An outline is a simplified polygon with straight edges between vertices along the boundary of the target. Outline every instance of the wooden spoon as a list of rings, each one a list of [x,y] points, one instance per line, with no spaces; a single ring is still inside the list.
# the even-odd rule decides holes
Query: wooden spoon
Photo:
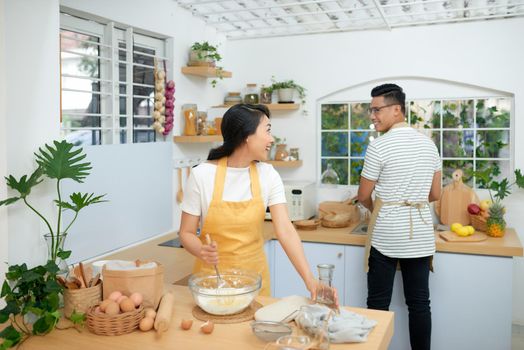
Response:
[[[177,203],[181,203],[183,200],[182,174],[182,169],[180,168],[178,168],[178,186],[179,188],[177,192],[176,197]]]

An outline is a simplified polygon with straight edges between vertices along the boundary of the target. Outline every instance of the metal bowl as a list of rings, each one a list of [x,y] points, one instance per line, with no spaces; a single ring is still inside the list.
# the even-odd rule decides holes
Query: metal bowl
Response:
[[[293,332],[290,326],[286,324],[281,322],[265,321],[255,321],[251,323],[251,327],[254,334],[260,339],[266,342],[271,342],[275,341],[281,337],[289,335]]]
[[[242,312],[247,308],[258,294],[261,287],[261,276],[257,273],[251,271],[235,269],[221,271],[220,275],[225,282],[225,286],[217,288],[217,277],[215,273],[207,272],[202,272],[194,274],[190,277],[188,284],[196,304],[206,312],[215,315],[230,315]]]

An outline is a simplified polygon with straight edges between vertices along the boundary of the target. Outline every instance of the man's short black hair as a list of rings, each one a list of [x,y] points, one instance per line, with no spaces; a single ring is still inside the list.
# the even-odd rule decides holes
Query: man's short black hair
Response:
[[[401,111],[405,116],[405,98],[406,96],[401,87],[395,84],[385,84],[374,87],[371,92],[371,96],[374,97],[383,96],[386,103],[389,104],[393,104],[398,103],[401,107]]]

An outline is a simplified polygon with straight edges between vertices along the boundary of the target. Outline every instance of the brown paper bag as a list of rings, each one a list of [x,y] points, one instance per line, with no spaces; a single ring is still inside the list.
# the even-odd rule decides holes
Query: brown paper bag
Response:
[[[136,291],[143,295],[143,303],[144,307],[150,307],[157,308],[163,294],[164,282],[164,267],[157,262],[157,266],[154,268],[130,270],[108,270],[105,265],[102,270],[103,282],[103,298],[105,299],[114,291],[119,291],[128,296]]]

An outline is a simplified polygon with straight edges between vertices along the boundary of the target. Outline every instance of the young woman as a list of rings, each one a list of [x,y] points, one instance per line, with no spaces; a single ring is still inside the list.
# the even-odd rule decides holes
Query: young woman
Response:
[[[262,277],[261,295],[270,295],[270,278],[267,260],[263,248],[264,240],[262,230],[266,209],[269,205],[274,228],[278,239],[314,300],[316,296],[318,282],[309,268],[300,239],[288,216],[284,188],[281,178],[271,165],[260,161],[266,160],[268,152],[274,140],[271,134],[270,114],[268,108],[262,105],[239,104],[232,107],[224,114],[221,126],[224,144],[209,152],[208,161],[193,168],[187,183],[181,207],[182,211],[181,224],[179,236],[184,247],[197,258],[194,268],[194,273],[203,270],[213,272],[213,264],[219,264],[220,269],[231,268],[239,268],[257,271]],[[206,244],[206,234],[210,234],[213,244]],[[203,223],[199,237],[195,234],[200,223]]]

